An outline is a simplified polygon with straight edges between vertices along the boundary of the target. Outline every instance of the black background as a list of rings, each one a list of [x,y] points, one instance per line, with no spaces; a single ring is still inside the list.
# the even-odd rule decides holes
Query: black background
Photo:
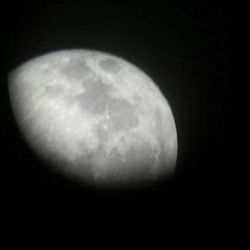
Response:
[[[188,1],[169,3],[138,1],[104,1],[100,2],[92,1],[69,2],[57,1],[22,1],[9,3],[6,28],[7,45],[5,61],[7,72],[27,60],[39,55],[56,50],[75,48],[90,48],[121,56],[144,70],[159,86],[171,105],[176,122],[179,143],[177,169],[174,178],[153,188],[123,192],[110,192],[80,187],[48,171],[29,150],[22,140],[11,112],[6,81],[1,84],[1,118],[2,168],[1,173],[4,186],[5,231],[10,238],[30,242],[63,242],[68,239],[84,245],[88,240],[112,242],[121,239],[121,243],[131,239],[139,239],[143,244],[149,239],[168,241],[174,237],[180,240],[186,235],[192,241],[203,238],[208,242],[226,235],[234,235],[241,230],[245,219],[234,208],[243,209],[243,188],[245,184],[242,171],[247,153],[244,141],[243,119],[246,115],[246,106],[244,102],[247,94],[245,90],[247,79],[243,73],[242,66],[247,44],[243,6],[232,4],[213,4],[209,1],[192,2]],[[238,227],[233,226],[236,221]]]

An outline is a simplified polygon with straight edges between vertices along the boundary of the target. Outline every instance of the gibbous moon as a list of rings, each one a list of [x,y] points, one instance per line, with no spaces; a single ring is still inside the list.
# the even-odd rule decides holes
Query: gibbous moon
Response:
[[[169,104],[160,90],[150,77],[137,67],[122,58],[102,52],[80,49],[49,53],[33,59],[21,65],[9,74],[9,92],[12,107],[16,121],[25,140],[38,156],[46,162],[55,172],[80,183],[100,187],[126,187],[156,183],[160,179],[169,177],[174,171],[177,158],[177,136],[175,122]]]

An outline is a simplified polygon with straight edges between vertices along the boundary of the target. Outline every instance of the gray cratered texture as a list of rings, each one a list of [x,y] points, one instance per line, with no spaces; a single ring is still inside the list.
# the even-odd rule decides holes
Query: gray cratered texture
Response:
[[[97,186],[128,186],[141,183],[145,184],[157,181],[161,177],[169,176],[174,170],[177,157],[177,137],[175,123],[170,107],[159,89],[147,75],[135,66],[121,58],[101,52],[86,50],[70,50],[51,53],[36,58],[25,63],[9,74],[9,89],[12,106],[17,122],[29,145],[44,159],[48,160],[52,168],[65,175],[81,182]]]

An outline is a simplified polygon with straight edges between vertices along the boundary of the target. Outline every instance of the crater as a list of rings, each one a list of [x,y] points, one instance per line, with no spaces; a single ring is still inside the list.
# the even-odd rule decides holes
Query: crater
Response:
[[[105,71],[112,73],[118,73],[120,70],[121,69],[120,66],[117,61],[111,58],[108,58],[101,60],[99,64],[100,68]]]

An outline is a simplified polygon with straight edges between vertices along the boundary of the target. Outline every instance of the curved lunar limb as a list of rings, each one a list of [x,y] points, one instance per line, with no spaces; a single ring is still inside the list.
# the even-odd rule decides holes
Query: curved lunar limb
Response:
[[[106,53],[82,49],[54,52],[33,59],[21,65],[9,74],[9,90],[12,107],[17,122],[27,142],[40,157],[49,161],[52,168],[67,177],[96,186],[129,186],[133,184],[144,184],[157,182],[160,178],[169,176],[174,172],[177,156],[177,137],[176,128],[172,112],[168,103],[156,84],[140,69],[123,59]]]

